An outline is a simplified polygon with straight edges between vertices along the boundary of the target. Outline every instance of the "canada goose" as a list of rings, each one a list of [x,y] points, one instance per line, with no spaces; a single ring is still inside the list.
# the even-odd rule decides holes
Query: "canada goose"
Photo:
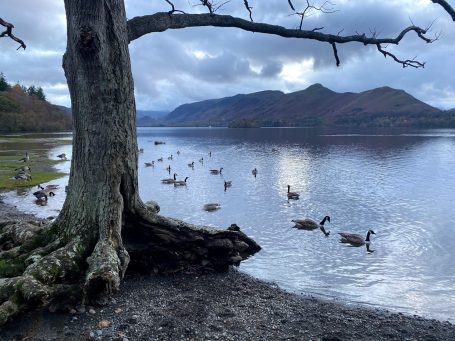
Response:
[[[21,167],[14,169],[17,170],[15,171],[20,170],[20,172],[25,172],[30,171],[31,173],[31,168],[28,166],[21,166]]]
[[[46,185],[45,189],[44,187],[43,187],[39,184],[36,186],[42,190],[50,191],[51,190],[55,190],[59,188],[59,185],[55,184],[52,184]]]
[[[159,158],[156,160],[159,162],[163,162],[163,157]]]
[[[166,166],[166,169],[170,175],[171,170],[171,166],[169,164],[167,168]]]
[[[210,173],[215,175],[219,174],[223,174],[222,173],[223,168],[218,169],[220,170],[215,169],[211,169],[210,172]]]
[[[178,174],[174,173],[173,178],[169,178],[163,179],[160,181],[164,184],[173,184],[176,180],[176,175]]]
[[[202,163],[204,162],[204,158],[202,157],[203,158],[199,159],[199,162]]]
[[[209,151],[209,157],[213,156],[212,155],[212,153],[213,152]]]
[[[186,186],[187,184],[187,182],[186,182],[189,177],[185,177],[184,181],[176,181],[174,182],[174,186]]]
[[[66,154],[64,153],[60,154],[56,156],[62,160],[67,160]]]
[[[188,167],[194,168],[194,161],[190,162],[192,163],[188,163]]]
[[[348,243],[354,246],[359,246],[367,244],[371,243],[370,242],[370,234],[375,234],[375,233],[372,229],[368,230],[365,240],[361,235],[357,234],[349,233],[338,233],[341,237],[340,243]]]
[[[255,167],[252,171],[252,173],[254,176],[255,177],[256,177],[258,172],[256,168]]]
[[[49,201],[48,200],[48,195],[51,196],[55,196],[55,193],[51,191],[47,194],[45,190],[40,190],[33,193],[33,195],[39,200]]]
[[[24,157],[18,160],[20,162],[29,162],[30,160],[30,158],[28,152],[26,152]]]
[[[224,181],[224,190],[226,191],[227,188],[232,186],[232,181]]]
[[[165,142],[161,141],[154,141],[154,144],[157,145],[165,144]]]
[[[178,149],[177,154],[178,155],[180,155],[180,151]]]
[[[154,167],[154,161],[150,162],[145,162],[145,167]]]
[[[17,174],[16,174],[14,178],[15,180],[21,182],[19,181],[25,180],[27,181],[32,180],[32,176],[25,172],[21,171]]]
[[[143,153],[145,151],[143,150],[145,149],[142,148],[138,149],[139,154],[140,153]]]
[[[308,218],[302,219],[296,219],[290,220],[295,223],[295,227],[299,229],[312,230],[317,229],[315,228],[320,228],[320,226],[324,226],[324,225],[326,221],[330,222],[330,218],[329,216],[325,216],[322,221],[318,224],[317,222],[313,220]]]
[[[173,160],[173,155],[171,154],[168,158],[168,160]]]
[[[217,203],[207,203],[209,204],[205,204],[203,208],[206,211],[214,211],[221,208],[221,205]]]
[[[291,192],[290,189],[290,185],[286,186],[288,187],[287,195],[288,199],[298,200],[300,195],[298,194],[300,193],[295,192]]]

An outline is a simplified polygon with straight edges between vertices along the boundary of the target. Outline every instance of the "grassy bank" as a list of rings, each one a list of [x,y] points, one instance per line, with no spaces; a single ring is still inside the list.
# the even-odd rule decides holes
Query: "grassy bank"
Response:
[[[66,175],[66,173],[58,172],[54,166],[60,163],[70,161],[54,160],[48,159],[48,153],[50,149],[63,144],[71,144],[71,138],[62,139],[61,136],[54,137],[35,135],[0,135],[0,190],[9,190],[20,187],[25,187],[34,186],[38,184],[48,182]],[[14,177],[22,166],[29,166],[31,170],[29,173],[33,177],[27,181],[23,180],[17,181]],[[25,152],[29,152],[30,162],[20,162],[19,160],[24,157]]]

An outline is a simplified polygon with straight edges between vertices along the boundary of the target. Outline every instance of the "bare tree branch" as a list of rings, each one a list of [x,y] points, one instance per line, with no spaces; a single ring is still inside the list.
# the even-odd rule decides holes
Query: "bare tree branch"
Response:
[[[246,8],[249,13],[250,20],[253,22],[252,13],[251,9],[253,8],[249,6],[248,0],[244,0],[244,4]]]
[[[405,62],[406,66],[423,67],[425,63],[420,63],[413,60],[402,61],[391,53],[382,49],[382,44],[389,44],[398,45],[405,35],[411,32],[415,32],[419,38],[428,43],[435,41],[426,37],[427,29],[412,25],[404,29],[394,38],[387,38],[369,37],[364,34],[359,34],[346,36],[336,35],[323,33],[313,30],[288,29],[281,26],[262,23],[257,23],[226,15],[204,14],[180,14],[156,13],[151,15],[136,17],[128,21],[128,29],[129,41],[132,41],[148,33],[165,31],[169,29],[179,29],[189,27],[200,27],[204,26],[225,27],[234,27],[248,31],[275,35],[287,38],[294,38],[314,40],[331,44],[342,44],[354,42],[361,43],[365,45],[374,45],[378,46],[381,53],[391,57],[396,61],[402,64]]]
[[[377,48],[379,52],[380,52],[386,57],[388,56],[398,63],[402,64],[403,68],[406,67],[423,68],[426,64],[421,62],[415,60],[415,59],[402,60],[398,59],[395,55],[385,50],[384,49],[380,44],[377,44]]]
[[[291,0],[288,0],[288,3],[292,10],[295,11],[295,8],[292,3]]]
[[[0,19],[0,25],[6,27],[5,32],[4,30],[1,34],[0,32],[0,38],[5,37],[9,37],[13,40],[19,43],[21,45],[17,48],[19,49],[22,48],[25,50],[26,46],[24,42],[13,34],[12,31],[12,30],[14,27],[14,25],[5,21],[1,18]]]
[[[338,56],[338,53],[336,45],[333,41],[331,44],[333,51],[336,62],[336,64],[337,68],[340,64],[340,60]]]
[[[302,29],[303,22],[304,18],[311,16],[315,13],[313,12],[331,13],[338,12],[332,7],[328,7],[335,5],[329,1],[325,1],[322,5],[318,6],[313,3],[310,2],[310,0],[306,0],[306,6],[302,11],[298,12],[297,11],[294,13],[300,17],[300,22],[299,29]],[[290,3],[291,7],[295,12],[294,6]]]
[[[443,7],[446,12],[451,16],[453,21],[455,21],[455,10],[447,1],[443,0],[432,0],[433,3],[438,4]]]
[[[168,12],[168,14],[172,14],[176,12],[182,13],[184,13],[182,14],[186,13],[180,10],[176,10],[174,5],[171,1],[167,0],[163,0],[166,1],[171,7],[171,11]]]

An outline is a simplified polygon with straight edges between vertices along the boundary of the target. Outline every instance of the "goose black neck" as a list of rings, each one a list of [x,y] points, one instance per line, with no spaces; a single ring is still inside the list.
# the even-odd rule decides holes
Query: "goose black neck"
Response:
[[[323,219],[319,224],[323,226],[328,218],[326,217],[328,216],[324,217]]]
[[[371,232],[369,231],[368,230],[367,235],[365,241],[369,242],[370,240],[370,236]]]

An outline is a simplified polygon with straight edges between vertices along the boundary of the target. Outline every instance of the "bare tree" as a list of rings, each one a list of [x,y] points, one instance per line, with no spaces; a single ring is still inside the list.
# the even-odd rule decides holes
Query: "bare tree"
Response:
[[[433,41],[426,36],[427,29],[412,25],[390,38],[382,38],[360,34],[346,36],[323,33],[317,30],[289,29],[281,26],[252,22],[252,6],[245,0],[244,5],[250,16],[250,20],[215,13],[222,4],[209,1],[199,1],[208,10],[208,14],[187,14],[176,9],[171,1],[166,1],[171,7],[171,11],[142,16],[127,20],[123,0],[99,0],[85,1],[65,0],[67,23],[67,48],[62,61],[69,88],[74,122],[73,151],[68,192],[63,208],[55,222],[46,226],[23,222],[0,222],[0,264],[9,264],[0,270],[0,325],[16,314],[30,307],[40,307],[52,304],[58,306],[67,300],[81,300],[85,303],[106,303],[112,293],[117,290],[128,266],[164,272],[195,265],[219,270],[238,263],[261,249],[254,241],[236,229],[221,230],[203,226],[197,226],[159,215],[159,207],[156,203],[145,205],[139,197],[137,143],[135,121],[136,112],[128,43],[149,33],[200,26],[234,27],[248,31],[276,35],[281,37],[316,40],[331,45],[338,64],[337,44],[356,43],[376,46],[380,52],[404,66],[423,67],[423,62],[401,59],[384,50],[384,44],[398,44],[408,33],[414,33],[426,43]],[[7,28],[0,37],[9,36],[25,48],[25,44],[12,34],[12,26],[1,19],[1,24]],[[293,3],[288,0],[288,5],[295,11]]]

